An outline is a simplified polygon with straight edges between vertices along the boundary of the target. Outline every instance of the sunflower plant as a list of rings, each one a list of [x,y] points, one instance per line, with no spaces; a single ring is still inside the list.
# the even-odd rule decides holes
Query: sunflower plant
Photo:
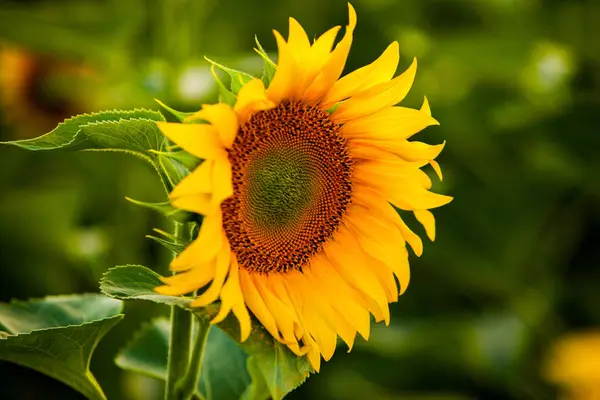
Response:
[[[395,76],[399,60],[399,43],[393,42],[374,62],[342,77],[357,20],[354,8],[349,4],[349,22],[341,39],[334,45],[341,27],[331,28],[312,42],[299,23],[290,17],[288,40],[274,31],[279,55],[276,64],[257,42],[256,52],[264,59],[263,76],[258,78],[210,61],[220,92],[217,104],[204,104],[197,113],[181,113],[158,101],[161,111],[143,109],[106,111],[74,116],[41,137],[9,143],[30,150],[120,151],[134,155],[152,164],[166,191],[164,203],[131,202],[160,212],[173,222],[174,230],[149,237],[172,251],[171,276],[162,276],[141,265],[117,266],[104,273],[98,294],[64,296],[0,305],[0,324],[6,331],[0,343],[0,357],[40,371],[66,383],[93,400],[106,398],[89,369],[89,360],[99,339],[122,318],[122,300],[147,300],[171,306],[171,318],[151,321],[117,356],[117,365],[166,381],[165,399],[281,399],[333,356],[340,338],[351,351],[357,334],[368,340],[372,321],[390,323],[389,303],[396,302],[409,283],[409,248],[419,257],[424,249],[421,239],[403,220],[411,212],[432,241],[435,237],[435,219],[429,210],[449,203],[453,198],[431,192],[432,180],[422,169],[429,164],[442,180],[441,170],[435,159],[445,147],[409,140],[414,134],[438,122],[433,118],[426,98],[420,110],[396,106],[408,94],[416,74],[416,59],[405,72]],[[220,69],[230,76],[226,86],[215,72]]]

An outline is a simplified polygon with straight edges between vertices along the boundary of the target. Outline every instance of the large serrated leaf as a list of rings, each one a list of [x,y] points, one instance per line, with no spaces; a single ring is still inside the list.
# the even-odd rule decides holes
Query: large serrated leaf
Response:
[[[0,303],[0,326],[9,334],[0,338],[0,359],[31,368],[54,378],[70,386],[92,400],[106,400],[105,395],[89,369],[90,359],[98,343],[107,332],[122,319],[122,302],[96,294],[58,296],[24,302],[14,301],[10,304]]]
[[[206,400],[238,399],[253,386],[249,375],[246,369],[246,362],[247,356],[242,350],[232,339],[217,328],[212,328],[209,332],[201,369],[201,375],[196,390],[197,395]],[[118,355],[115,361],[121,368],[138,372],[153,377],[164,380],[167,375],[167,367],[168,347],[171,327],[167,319],[161,318],[154,321],[139,331],[134,338]],[[267,397],[252,397],[257,400]]]
[[[155,120],[143,118],[136,118],[127,120],[94,122],[80,126],[81,135],[85,137],[83,144],[85,150],[102,150],[132,152],[142,156],[150,157],[149,150],[153,150],[160,151],[165,143],[165,137],[161,132],[158,127]]]
[[[88,124],[101,122],[127,120],[136,118],[140,118],[155,121],[163,121],[164,119],[161,114],[155,111],[142,109],[137,109],[130,111],[121,111],[117,110],[105,111],[89,114],[82,114],[66,120],[58,125],[55,129],[44,135],[35,138],[0,143],[14,145],[29,150],[75,149],[74,150],[84,149],[87,147],[82,143],[87,139],[79,134],[81,127]]]
[[[274,340],[270,334],[259,324],[255,323],[250,336],[245,342],[240,345],[252,361],[253,376],[259,372],[271,396],[275,399],[281,399],[288,393],[304,382],[312,370],[306,358],[296,356],[284,345]],[[191,298],[179,296],[165,296],[156,294],[152,289],[162,284],[159,275],[145,267],[136,265],[111,268],[103,277],[100,284],[102,292],[109,296],[121,299],[143,299],[169,305],[176,305],[189,309],[195,313],[199,318],[212,318],[218,310],[218,305],[214,304],[210,306],[201,308],[190,308]],[[217,326],[235,340],[239,339],[239,325],[236,319],[230,315]]]

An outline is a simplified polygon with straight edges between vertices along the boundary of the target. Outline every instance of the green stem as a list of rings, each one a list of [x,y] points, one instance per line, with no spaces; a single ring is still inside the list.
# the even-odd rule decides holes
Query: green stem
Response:
[[[210,326],[209,322],[204,319],[198,318],[198,330],[196,334],[194,346],[188,372],[178,385],[178,390],[181,395],[181,400],[190,400],[195,393],[199,378],[200,378],[202,361],[206,342]]]
[[[192,313],[178,306],[171,306],[171,333],[169,347],[166,388],[165,389],[165,400],[179,400],[176,383],[187,373],[189,367],[190,357],[190,350],[192,327],[193,320]],[[179,238],[185,226],[176,222],[175,224],[174,235]]]

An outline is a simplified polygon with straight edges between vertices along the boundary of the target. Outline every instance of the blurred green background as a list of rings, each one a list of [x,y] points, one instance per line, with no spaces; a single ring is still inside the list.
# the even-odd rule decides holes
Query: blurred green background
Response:
[[[569,333],[600,326],[600,253],[595,249],[600,232],[600,136],[596,119],[600,108],[600,2],[593,0],[354,0],[359,20],[346,72],[373,61],[392,40],[400,41],[402,71],[416,55],[419,60],[418,78],[404,105],[418,108],[425,94],[440,125],[418,135],[418,140],[448,144],[439,159],[446,179],[436,189],[455,196],[454,202],[438,211],[438,237],[419,260],[412,255],[411,287],[393,308],[391,327],[374,326],[370,342],[359,341],[350,355],[340,348],[335,357],[289,399],[451,400],[466,399],[555,399],[559,394],[544,373],[552,343]],[[0,141],[39,136],[73,113],[116,108],[155,107],[155,96],[181,110],[193,110],[215,98],[216,88],[203,55],[229,66],[258,74],[262,62],[252,51],[255,33],[269,53],[276,50],[271,28],[287,33],[287,16],[295,16],[311,36],[347,22],[347,6],[342,0],[180,0],[0,1]],[[2,146],[0,152],[0,301],[96,290],[100,274],[116,264],[141,263],[164,273],[169,255],[144,237],[155,227],[166,227],[165,219],[124,201],[126,195],[143,201],[163,201],[160,185],[150,167],[125,155],[101,153],[37,152]],[[168,311],[159,305],[127,303],[127,318],[105,337],[91,365],[110,400],[161,399],[161,383],[119,370],[112,362],[115,353],[147,319]],[[0,399],[81,399],[75,391],[35,372],[0,361]]]

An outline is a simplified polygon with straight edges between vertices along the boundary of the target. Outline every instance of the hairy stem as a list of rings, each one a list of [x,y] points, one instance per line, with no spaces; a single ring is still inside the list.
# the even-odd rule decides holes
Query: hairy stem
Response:
[[[190,363],[187,373],[177,386],[182,400],[189,400],[193,398],[200,376],[204,350],[210,327],[209,322],[204,319],[198,318],[198,329],[195,340]]]
[[[177,389],[177,382],[186,375],[190,362],[190,349],[193,319],[192,313],[178,306],[171,306],[171,332],[169,348],[167,371],[167,378],[165,390],[165,400],[180,400]],[[185,225],[175,222],[174,236],[179,237],[184,233]]]

